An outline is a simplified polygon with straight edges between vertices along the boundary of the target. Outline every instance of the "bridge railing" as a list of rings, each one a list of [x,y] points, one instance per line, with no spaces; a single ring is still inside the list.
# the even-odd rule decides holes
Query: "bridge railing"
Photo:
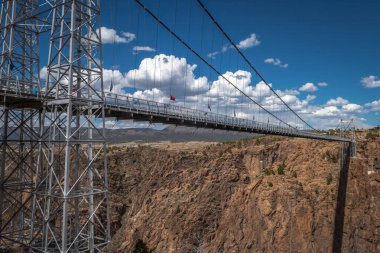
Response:
[[[158,116],[196,122],[201,122],[205,124],[210,124],[226,126],[249,131],[261,133],[271,133],[290,136],[340,141],[348,141],[348,139],[334,136],[302,130],[290,127],[286,127],[274,124],[261,122],[253,120],[230,116],[209,111],[204,111],[190,108],[169,103],[162,103],[120,94],[105,92],[105,97],[104,101],[107,108],[111,108],[118,111],[131,112],[153,116]],[[36,89],[37,84],[32,84],[15,80],[0,79],[0,89],[4,92],[11,92],[16,95],[23,95],[23,94],[36,96],[38,98],[44,95],[44,90],[38,92]],[[101,102],[97,96],[92,99],[97,102]]]
[[[153,116],[159,116],[197,122],[202,122],[205,124],[211,124],[228,126],[241,129],[251,130],[257,132],[281,134],[282,135],[304,137],[317,139],[349,141],[348,139],[342,138],[335,136],[331,136],[324,134],[301,130],[295,128],[282,126],[269,123],[265,123],[221,114],[189,108],[169,103],[162,103],[124,95],[105,92],[105,101],[106,107],[121,111],[143,114]]]
[[[173,104],[163,103],[142,99],[124,95],[116,94],[106,93],[106,104],[110,106],[128,109],[132,109],[141,112],[145,112],[154,113],[158,115],[171,116],[178,117],[182,119],[198,121],[213,124],[220,124],[221,122],[230,125],[238,126],[247,127],[251,128],[256,126],[261,127],[266,126],[273,129],[288,129],[278,126],[278,125],[263,123],[255,121],[221,114],[217,113],[193,109]]]
[[[34,84],[29,82],[29,81],[1,78],[0,81],[0,89],[5,92],[10,92],[17,95],[33,95],[38,96],[39,92],[40,93],[39,89],[38,84]]]

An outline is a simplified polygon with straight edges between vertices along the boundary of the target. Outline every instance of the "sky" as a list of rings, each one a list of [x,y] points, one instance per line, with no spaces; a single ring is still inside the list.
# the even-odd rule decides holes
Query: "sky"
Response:
[[[340,118],[347,120],[354,119],[357,127],[369,127],[380,125],[380,34],[380,1],[376,0],[268,0],[264,1],[234,0],[202,0],[204,4],[226,32],[272,87],[297,113],[314,127],[323,129],[337,127]],[[263,121],[267,120],[248,99],[236,93],[229,83],[214,72],[160,26],[133,0],[102,0],[102,26],[104,81],[105,90],[109,90],[112,82],[112,92],[168,103],[172,102],[184,106],[242,117],[253,117]],[[258,76],[253,72],[231,46],[222,34],[205,14],[195,0],[139,0],[145,5],[222,74],[252,98],[274,112],[281,118],[285,118],[296,125],[302,123],[284,109]],[[174,96],[176,100],[170,102],[170,96]]]

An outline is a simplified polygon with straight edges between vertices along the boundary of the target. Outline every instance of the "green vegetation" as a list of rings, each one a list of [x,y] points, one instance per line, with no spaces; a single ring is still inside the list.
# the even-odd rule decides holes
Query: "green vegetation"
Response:
[[[252,137],[244,137],[246,138],[242,138],[238,140],[230,140],[220,142],[223,144],[236,144],[240,145],[244,143],[248,143],[251,142],[256,138]]]
[[[261,143],[261,141],[258,137],[255,141],[255,145],[260,145]]]
[[[379,138],[379,134],[375,132],[371,131],[367,133],[365,138],[367,139],[365,140],[375,140],[378,136]]]
[[[327,150],[326,152],[322,154],[322,159],[326,159],[331,162],[336,163],[338,162],[338,156],[337,154],[333,154],[333,153],[329,151],[331,150]]]
[[[268,182],[268,186],[271,187],[273,187],[273,183],[272,182]]]
[[[253,142],[251,141],[255,138],[249,137],[245,138],[240,139],[240,142],[245,143]]]
[[[330,185],[332,183],[333,179],[332,175],[330,172],[326,178],[327,185]]]
[[[275,175],[275,173],[272,168],[265,168],[264,171],[265,175],[269,176],[270,175]]]
[[[285,170],[286,166],[284,162],[279,165],[278,166],[277,171],[279,176],[280,175],[284,175],[285,174]]]
[[[333,129],[329,129],[327,132],[328,135],[337,135],[338,133],[338,131]]]

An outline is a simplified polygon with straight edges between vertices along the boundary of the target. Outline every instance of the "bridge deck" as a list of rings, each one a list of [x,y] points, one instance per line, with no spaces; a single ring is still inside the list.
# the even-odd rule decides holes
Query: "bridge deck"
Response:
[[[162,103],[120,95],[107,94],[105,101],[106,112],[106,116],[111,117],[115,117],[119,119],[132,119],[169,124],[173,124],[197,127],[246,132],[304,138],[317,139],[331,141],[337,141],[350,142],[350,139],[345,138],[289,128],[276,125],[259,122],[252,120],[245,119],[209,112],[193,109],[175,105]]]
[[[242,132],[246,132],[304,138],[334,141],[351,142],[351,139],[346,138],[290,128],[272,124],[259,122],[251,120],[228,116],[226,115],[193,109],[188,108],[171,104],[161,103],[117,94],[106,93],[105,99],[106,117],[114,117],[118,119],[130,119],[146,121],[158,123],[182,125],[196,127],[218,129]],[[1,86],[0,89],[0,97],[1,101],[6,101],[7,106],[22,108],[42,108],[42,100],[41,98],[31,94],[28,91],[24,93]]]

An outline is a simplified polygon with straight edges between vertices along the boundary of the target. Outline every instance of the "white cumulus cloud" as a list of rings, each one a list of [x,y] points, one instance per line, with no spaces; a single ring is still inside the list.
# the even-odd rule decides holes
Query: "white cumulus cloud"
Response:
[[[157,51],[155,49],[148,46],[134,46],[133,49],[134,52],[136,53],[142,51],[149,52],[153,52]]]
[[[210,59],[215,59],[216,57],[219,53],[218,51],[214,51],[216,52],[212,52],[207,55],[207,57],[212,58]]]
[[[47,67],[45,66],[41,68],[40,73],[40,77],[42,80],[46,80],[48,75]]]
[[[277,66],[282,68],[286,68],[290,65],[282,63],[280,59],[276,58],[268,58],[263,61],[266,63],[271,64],[275,66]]]
[[[335,117],[339,115],[341,111],[335,106],[328,106],[315,110],[317,111],[312,112],[315,116],[324,117]]]
[[[380,99],[378,100],[376,100],[369,103],[366,103],[365,106],[370,108],[371,111],[380,111]]]
[[[337,97],[336,99],[332,99],[328,100],[328,103],[327,101],[326,105],[331,106],[346,105],[350,102],[349,101],[345,99],[344,99],[341,97]]]
[[[309,82],[303,85],[298,89],[301,91],[310,92],[314,92],[318,90],[318,88],[312,83]]]
[[[328,84],[327,82],[319,82],[317,85],[321,87],[325,87],[329,85]]]
[[[378,77],[373,75],[369,75],[371,76],[363,77],[361,80],[362,85],[368,88],[373,88],[380,87],[380,81]]]
[[[104,88],[109,91],[111,80],[113,80],[117,91],[124,93],[122,90],[125,88],[132,88],[142,90],[152,90],[152,92],[158,91],[166,97],[173,95],[177,97],[184,94],[189,95],[206,92],[208,88],[208,82],[207,78],[203,76],[199,77],[195,76],[194,71],[197,67],[197,65],[190,65],[185,58],[179,58],[172,55],[159,54],[151,58],[147,58],[143,59],[137,69],[132,69],[126,73],[122,73],[118,70],[103,70]],[[151,94],[153,97],[153,93],[146,93],[145,95]]]
[[[135,38],[136,40],[136,35],[132,33],[128,32],[122,32],[122,36],[127,39],[127,42],[125,43],[128,43],[134,40]]]
[[[111,81],[113,82],[113,92],[124,94],[139,98],[178,105],[213,113],[219,113],[232,116],[258,120],[264,122],[278,123],[250,100],[239,93],[225,78],[235,85],[252,99],[273,113],[298,126],[300,123],[292,119],[291,114],[265,83],[253,81],[257,79],[251,72],[243,70],[227,71],[217,78],[210,80],[205,76],[196,76],[198,65],[189,63],[186,58],[182,58],[171,55],[160,54],[153,57],[143,59],[136,68],[123,73],[118,70],[103,70],[104,89],[109,92]],[[354,118],[358,120],[357,126],[369,126],[362,119],[364,114],[374,109],[380,110],[380,100],[369,103],[364,106],[351,103],[347,100],[340,97],[330,100],[324,105],[319,105],[315,103],[316,96],[308,94],[303,100],[299,97],[303,94],[294,89],[287,90],[276,90],[277,94],[294,110],[303,118],[317,128],[335,128],[340,118],[347,119]],[[175,101],[170,101],[170,95],[176,97]]]
[[[239,42],[237,46],[240,49],[245,49],[250,48],[256,46],[258,46],[261,42],[260,40],[259,42],[258,36],[254,33],[252,33],[249,37]]]
[[[225,53],[223,52],[226,52],[228,50],[228,46],[224,45],[223,47],[222,45],[221,52]]]
[[[342,106],[343,111],[349,113],[357,113],[361,112],[363,107],[361,105],[355,104],[347,104]]]
[[[132,33],[128,32],[122,32],[121,34],[117,34],[117,31],[114,29],[113,28],[101,27],[100,29],[102,38],[102,42],[103,44],[116,43],[129,43],[135,39],[136,37],[136,35]],[[93,34],[92,39],[96,40],[96,35],[94,35]],[[99,34],[99,27],[96,31],[97,34]]]
[[[310,102],[316,99],[316,96],[314,95],[307,95],[306,99],[304,99],[308,102]]]

